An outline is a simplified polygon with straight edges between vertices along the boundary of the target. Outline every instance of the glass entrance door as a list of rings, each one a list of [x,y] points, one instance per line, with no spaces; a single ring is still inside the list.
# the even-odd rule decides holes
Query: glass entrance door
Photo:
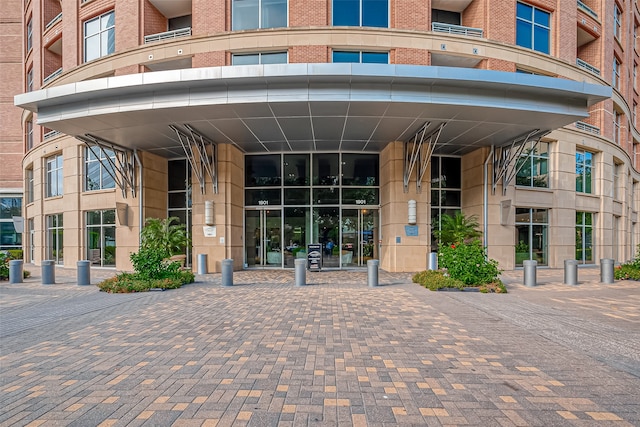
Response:
[[[245,211],[245,262],[247,267],[282,267],[282,236],[281,229],[282,223],[281,218],[282,214],[280,209],[273,209],[248,210]]]
[[[367,260],[374,259],[378,259],[378,209],[343,209],[342,211],[340,259],[342,267],[355,267],[366,266]]]

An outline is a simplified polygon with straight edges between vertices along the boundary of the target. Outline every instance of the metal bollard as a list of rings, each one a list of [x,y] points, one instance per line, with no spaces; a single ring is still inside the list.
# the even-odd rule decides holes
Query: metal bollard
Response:
[[[222,259],[222,286],[233,286],[233,259]]]
[[[90,271],[90,266],[91,262],[88,260],[78,260],[77,263],[77,284],[81,286],[89,285],[91,284]]]
[[[578,285],[578,260],[564,260],[564,284],[573,285]]]
[[[377,287],[378,285],[378,272],[379,260],[368,260],[367,262],[368,282],[368,286],[371,287]]]
[[[207,262],[207,254],[198,254],[198,264],[197,273],[201,275],[207,274],[208,273]]]
[[[524,285],[529,287],[533,287],[537,285],[537,260],[523,260],[524,272]]]
[[[307,259],[294,259],[295,279],[295,286],[306,286],[306,267]]]
[[[23,283],[23,260],[9,260],[9,283],[12,284]]]
[[[430,252],[428,256],[428,270],[438,270],[438,256],[437,252]]]
[[[41,268],[42,284],[44,285],[55,284],[55,262],[52,260],[42,260],[41,263]]]
[[[600,282],[607,284],[614,284],[614,259],[600,259]]]

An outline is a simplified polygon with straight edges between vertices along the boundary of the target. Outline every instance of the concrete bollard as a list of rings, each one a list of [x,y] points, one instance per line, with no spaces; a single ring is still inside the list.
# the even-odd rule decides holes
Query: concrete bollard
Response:
[[[564,260],[564,284],[573,285],[578,285],[578,260]]]
[[[378,278],[379,260],[367,260],[367,269],[368,287],[378,287]]]
[[[77,263],[77,284],[81,286],[91,285],[90,265],[92,263],[88,260],[78,260]]]
[[[307,259],[294,259],[295,279],[295,286],[306,286],[306,269]]]
[[[222,259],[222,286],[233,286],[233,259]]]
[[[198,254],[198,264],[197,273],[201,275],[207,274],[208,273],[207,262],[207,258],[208,260],[207,254]]]
[[[430,252],[428,256],[428,270],[438,270],[438,256],[437,252]]]
[[[614,284],[614,259],[600,259],[600,282],[607,284]]]
[[[41,263],[41,268],[42,284],[44,285],[55,284],[55,262],[52,260],[42,260]]]
[[[537,285],[537,260],[523,260],[524,272],[524,285],[528,287],[533,287]]]
[[[9,283],[12,284],[23,283],[23,260],[9,260]]]

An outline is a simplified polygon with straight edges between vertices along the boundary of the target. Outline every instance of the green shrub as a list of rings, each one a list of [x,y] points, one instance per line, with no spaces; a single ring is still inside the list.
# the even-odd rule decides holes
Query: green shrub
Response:
[[[618,280],[640,280],[640,269],[633,262],[629,262],[631,263],[623,264],[614,269],[614,278]]]
[[[140,279],[156,280],[174,276],[180,269],[180,262],[172,262],[166,259],[166,253],[163,249],[152,247],[143,247],[136,253],[132,253],[130,256],[134,269]]]
[[[433,270],[425,270],[415,274],[412,279],[414,283],[417,283],[433,291],[444,288],[454,288],[461,289],[465,286],[463,283],[450,277],[444,275],[445,272]]]
[[[495,282],[480,285],[478,288],[481,293],[507,293],[507,290],[504,284],[499,279]]]
[[[11,259],[18,260],[23,259],[23,250],[21,249],[11,249],[7,251]]]
[[[501,271],[498,268],[498,262],[492,259],[488,259],[486,255],[486,250],[478,239],[469,243],[461,243],[449,245],[440,245],[438,256],[439,266],[447,271],[451,278],[456,279],[462,282],[467,286],[473,286],[496,282]]]
[[[97,285],[101,291],[112,293],[121,293],[144,292],[156,289],[176,289],[187,283],[193,283],[195,279],[195,275],[190,271],[177,271],[173,276],[157,279],[141,278],[139,274],[135,273],[122,273],[112,278],[104,280]]]
[[[9,254],[5,251],[0,251],[0,280],[7,280],[9,277],[9,262],[11,258],[10,258]]]

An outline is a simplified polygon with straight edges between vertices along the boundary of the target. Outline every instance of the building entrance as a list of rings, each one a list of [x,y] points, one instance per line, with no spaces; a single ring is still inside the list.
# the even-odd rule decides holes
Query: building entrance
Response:
[[[282,263],[281,228],[281,222],[282,214],[280,209],[271,209],[245,210],[245,256],[247,267],[281,267]]]

